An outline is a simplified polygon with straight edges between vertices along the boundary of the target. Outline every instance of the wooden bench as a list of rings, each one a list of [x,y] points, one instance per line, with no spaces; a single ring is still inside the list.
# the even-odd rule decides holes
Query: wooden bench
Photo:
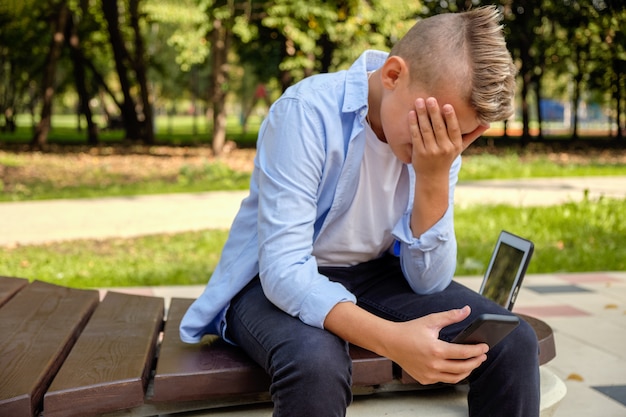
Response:
[[[228,345],[216,337],[209,337],[199,345],[187,345],[178,338],[178,327],[184,313],[193,299],[172,299],[164,320],[164,300],[160,298],[108,292],[101,302],[98,291],[74,289],[36,281],[30,284],[26,279],[0,277],[0,416],[22,417],[97,416],[111,415],[144,416],[190,411],[269,401],[269,380],[263,370],[255,364],[238,348]],[[359,394],[427,388],[417,383],[389,360],[352,345],[350,351],[353,361],[353,392]],[[541,349],[540,362],[545,364],[555,356],[554,341],[550,327],[536,319],[526,317],[536,330]]]

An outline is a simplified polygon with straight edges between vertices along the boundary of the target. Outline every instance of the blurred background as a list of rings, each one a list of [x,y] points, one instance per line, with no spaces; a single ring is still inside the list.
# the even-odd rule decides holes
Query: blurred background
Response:
[[[145,144],[210,144],[214,153],[220,155],[229,139],[242,146],[253,146],[257,125],[270,104],[286,87],[311,74],[345,69],[365,48],[388,50],[416,20],[438,13],[459,11],[495,3],[503,13],[508,46],[519,68],[518,113],[504,124],[494,126],[487,136],[515,138],[523,144],[548,139],[575,141],[581,138],[622,141],[626,122],[626,6],[622,0],[506,0],[493,2],[473,0],[331,0],[264,0],[0,0],[0,144],[27,144],[40,148],[49,143],[75,143],[93,145],[122,141]]]

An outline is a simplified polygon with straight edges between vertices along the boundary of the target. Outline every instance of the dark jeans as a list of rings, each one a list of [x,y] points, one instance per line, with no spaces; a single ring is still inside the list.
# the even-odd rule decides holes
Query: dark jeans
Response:
[[[351,363],[346,342],[327,331],[309,326],[278,309],[264,297],[259,280],[255,279],[233,299],[227,317],[229,336],[271,375],[270,393],[274,403],[274,417],[313,416],[317,417],[344,416],[351,399]],[[321,273],[342,284],[356,296],[360,306],[376,315],[394,321],[406,321],[432,313],[470,305],[472,309],[471,317],[460,323],[446,327],[440,333],[440,339],[449,340],[480,313],[512,314],[506,310],[456,282],[451,283],[444,291],[430,295],[416,295],[404,280],[397,258],[390,256],[348,268],[320,268]],[[469,416],[539,417],[539,391],[538,348],[536,336],[532,328],[523,322],[505,339],[488,352],[488,359],[469,376]]]

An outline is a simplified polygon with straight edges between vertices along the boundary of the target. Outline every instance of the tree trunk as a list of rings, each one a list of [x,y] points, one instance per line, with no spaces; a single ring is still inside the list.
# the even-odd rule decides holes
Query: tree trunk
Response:
[[[87,142],[91,145],[98,145],[98,130],[97,126],[94,122],[92,112],[89,103],[91,98],[87,90],[86,84],[85,65],[76,26],[71,14],[68,21],[68,29],[67,33],[68,39],[68,43],[70,47],[70,53],[74,68],[75,83],[79,99],[79,127],[80,125],[80,115],[83,114],[85,116],[87,124]]]
[[[574,82],[574,90],[572,99],[573,115],[574,116],[572,126],[572,131],[571,140],[574,141],[579,138],[578,130],[579,118],[579,112],[578,112],[580,100],[580,81],[578,76],[576,76]]]
[[[541,103],[542,99],[541,90],[541,75],[535,75],[534,77],[533,88],[535,92],[536,102],[536,107],[538,127],[538,139],[543,139],[543,122],[541,110]]]
[[[614,89],[613,88],[616,107],[615,106],[616,114],[616,124],[617,126],[616,139],[619,140],[623,139],[622,112],[622,108],[621,104],[622,100],[622,88],[623,90],[622,82],[623,76],[626,72],[626,60],[622,60],[614,59],[614,71],[616,75],[615,80],[616,83]]]
[[[524,36],[520,43],[520,56],[522,64],[520,71],[520,75],[522,79],[521,93],[522,107],[522,120],[523,124],[522,131],[521,144],[524,148],[531,139],[530,130],[530,121],[528,97],[531,88],[532,74],[533,69],[532,64],[532,60],[529,51],[530,47],[530,43]]]
[[[577,140],[579,137],[578,133],[579,115],[580,92],[583,75],[583,72],[580,47],[579,49],[578,45],[575,49],[576,74],[574,77],[574,89],[572,99],[572,103],[574,119],[573,120],[572,141]]]
[[[141,135],[140,125],[135,108],[135,103],[130,92],[131,85],[126,68],[130,62],[129,54],[124,44],[124,41],[119,26],[119,13],[117,0],[102,0],[102,8],[107,24],[110,41],[112,48],[116,67],[124,100],[120,108],[126,135],[126,139],[135,140],[139,139]]]
[[[523,125],[522,130],[521,145],[525,147],[530,140],[530,121],[529,110],[528,97],[529,91],[530,77],[527,72],[522,74],[522,86],[521,90],[522,110],[522,119]]]
[[[148,85],[147,75],[147,71],[145,63],[145,49],[143,39],[139,25],[139,0],[130,0],[130,4],[131,25],[134,31],[135,43],[135,49],[134,68],[136,76],[140,89],[140,94],[142,103],[143,117],[143,132],[142,139],[145,144],[152,144],[155,142],[153,109]]]
[[[42,84],[42,101],[41,118],[35,129],[34,135],[31,141],[31,146],[38,148],[45,146],[51,125],[52,107],[55,90],[56,72],[57,65],[65,39],[65,30],[70,13],[67,4],[61,3],[53,25],[53,34],[46,60]]]
[[[227,57],[231,39],[230,27],[226,22],[216,19],[211,34],[212,55],[211,96],[211,100],[213,108],[213,133],[212,148],[215,155],[218,156],[222,153],[226,138],[226,111],[225,107],[226,89],[226,85],[228,81],[228,68]]]

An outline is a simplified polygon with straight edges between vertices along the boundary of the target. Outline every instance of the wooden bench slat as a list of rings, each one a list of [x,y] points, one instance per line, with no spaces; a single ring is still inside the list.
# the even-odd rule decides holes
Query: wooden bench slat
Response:
[[[393,362],[387,358],[378,355],[370,351],[354,345],[350,345],[350,354],[353,363],[352,376],[352,383],[353,387],[380,385],[390,382],[394,379],[393,370]]]
[[[16,417],[26,416],[31,417],[39,410],[44,393],[99,301],[98,291],[72,289],[36,281],[24,287],[0,308],[0,396],[0,415]]]
[[[217,338],[199,345],[184,344],[180,339],[178,330],[181,319],[194,300],[175,298],[171,300],[154,378],[154,391],[151,401],[159,402],[168,401],[189,401],[206,399],[210,397],[234,394],[254,393],[268,390],[269,379],[266,373],[238,348],[232,346]]]
[[[269,380],[266,373],[240,350],[216,338],[199,346],[186,344],[180,341],[178,328],[182,317],[193,300],[181,299],[172,299],[154,379],[154,394],[151,401],[186,401],[201,400],[210,397],[237,394],[247,394],[267,391],[269,387]],[[350,353],[353,360],[353,386],[367,386],[387,383],[393,380],[393,364],[390,360],[358,347],[350,346]]]
[[[28,284],[28,280],[23,278],[16,278],[6,277],[0,276],[0,307],[6,303],[10,299],[18,292],[22,289]]]
[[[109,292],[94,313],[50,387],[44,398],[44,410],[46,417],[65,416],[89,416],[138,406],[143,404],[147,382],[163,320],[164,302],[162,298],[133,295]]]

